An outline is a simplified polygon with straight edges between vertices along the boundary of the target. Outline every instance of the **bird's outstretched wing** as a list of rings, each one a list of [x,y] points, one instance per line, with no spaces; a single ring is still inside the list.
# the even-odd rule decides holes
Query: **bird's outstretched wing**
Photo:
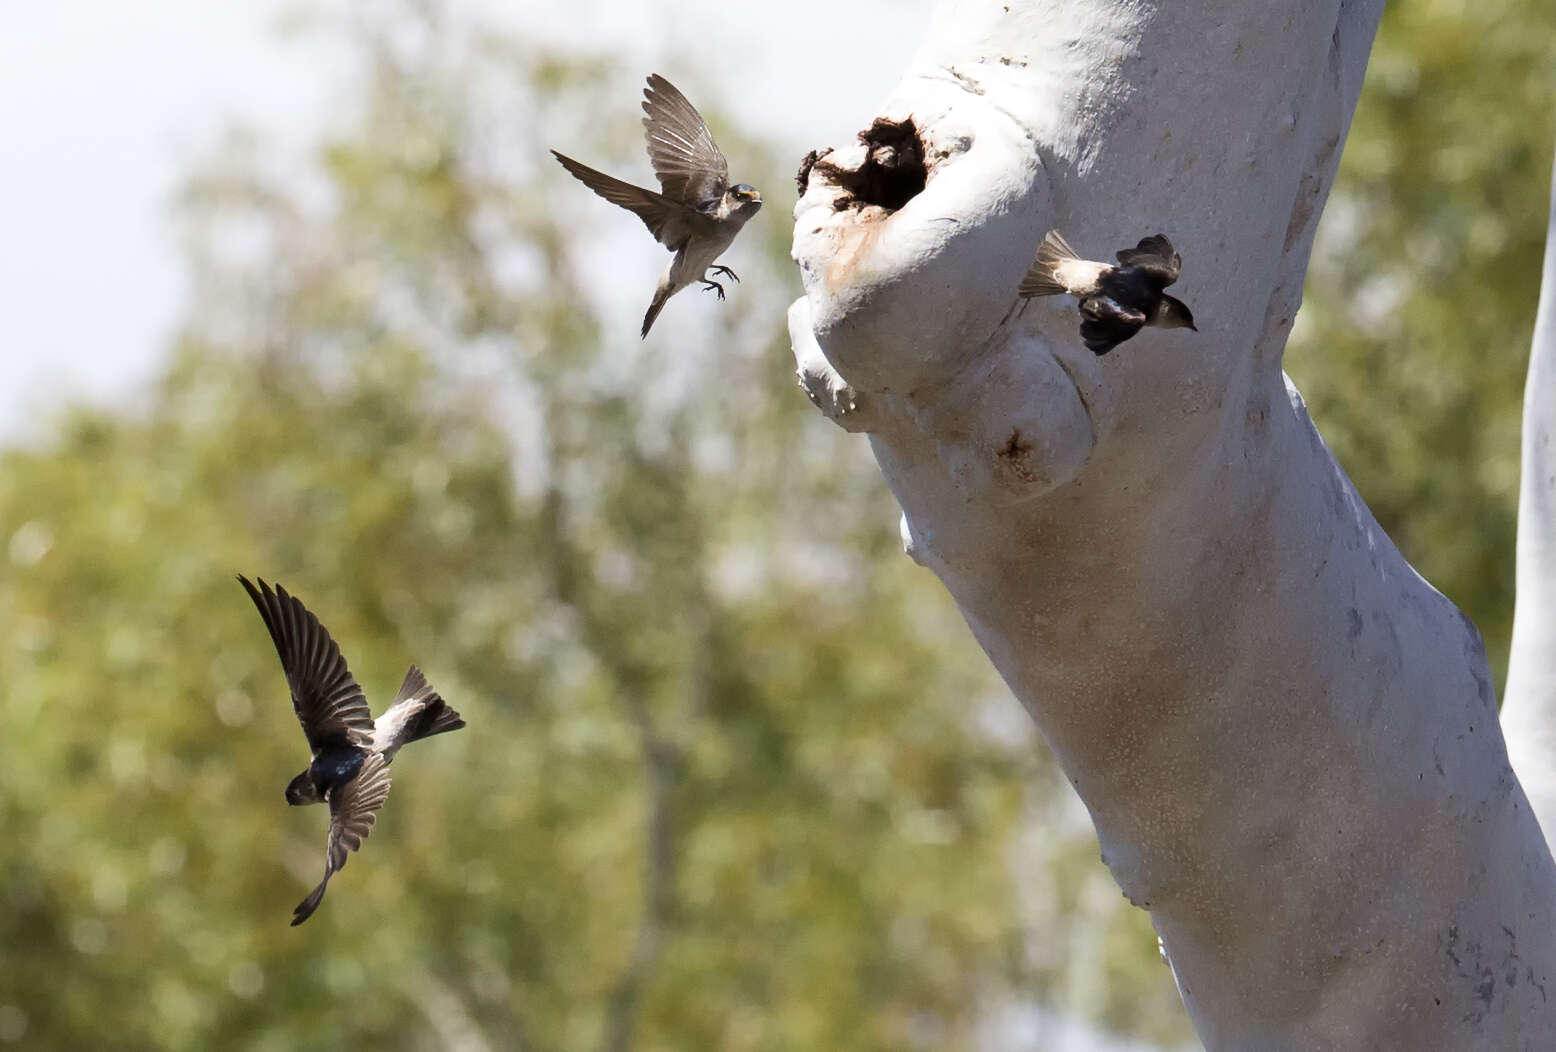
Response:
[[[1165,235],[1157,234],[1140,240],[1136,248],[1119,250],[1116,254],[1120,266],[1141,268],[1160,288],[1173,284],[1179,277],[1181,270],[1181,259]]]
[[[700,210],[721,200],[729,184],[728,165],[700,114],[677,88],[661,75],[649,76],[643,102],[645,133],[650,159],[665,197]]]
[[[636,186],[591,168],[553,150],[553,154],[566,170],[607,201],[627,209],[639,217],[657,240],[668,248],[678,250],[690,236],[703,230],[713,220],[666,196]]]
[[[258,588],[240,574],[238,578],[259,610],[276,647],[288,681],[295,710],[312,750],[316,753],[330,748],[371,745],[374,723],[365,696],[332,638],[315,616],[278,584],[274,590],[260,578]]]
[[[1091,296],[1080,300],[1079,309],[1083,319],[1080,328],[1080,335],[1087,348],[1100,357],[1136,334],[1144,325],[1147,319],[1144,313],[1123,306],[1108,296]]]
[[[377,812],[385,802],[391,786],[388,763],[381,754],[371,753],[366,757],[358,777],[330,793],[331,822],[328,836],[325,874],[320,883],[294,910],[293,926],[300,924],[311,916],[321,902],[331,876],[344,866],[350,852],[358,849],[375,824]]]

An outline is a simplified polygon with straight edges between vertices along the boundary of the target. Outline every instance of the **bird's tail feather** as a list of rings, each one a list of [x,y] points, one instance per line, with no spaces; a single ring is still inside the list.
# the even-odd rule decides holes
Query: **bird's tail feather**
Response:
[[[640,338],[645,338],[654,322],[672,293],[671,288],[667,285],[661,285],[656,291],[643,320]]]
[[[1078,259],[1078,255],[1057,230],[1050,230],[1039,247],[1034,262],[1026,274],[1019,288],[1019,295],[1027,298],[1064,294],[1069,290],[1054,277],[1055,268],[1060,264]]]
[[[462,728],[466,726],[460,714],[446,703],[427,681],[417,666],[411,665],[394,700],[396,704],[407,699],[423,701],[425,706],[409,721],[402,744]]]

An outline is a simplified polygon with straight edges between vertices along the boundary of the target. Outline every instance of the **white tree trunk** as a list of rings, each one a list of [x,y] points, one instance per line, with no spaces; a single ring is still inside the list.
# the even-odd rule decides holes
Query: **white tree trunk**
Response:
[[[1514,764],[1545,830],[1556,830],[1556,451],[1550,447],[1556,432],[1556,177],[1553,173],[1552,199],[1540,300],[1525,392],[1521,485],[1517,549],[1517,597],[1509,671],[1502,716]]]
[[[814,163],[796,214],[795,252],[808,294],[789,313],[802,386],[840,426],[864,432],[899,503],[908,552],[939,575],[1012,690],[1029,709],[1092,814],[1107,865],[1129,899],[1152,912],[1194,1024],[1209,1049],[1555,1049],[1556,868],[1507,758],[1478,631],[1404,562],[1328,452],[1280,367],[1317,222],[1357,97],[1381,1],[958,0],[942,6],[927,42],[866,140]],[[1014,292],[1043,232],[1053,226],[1092,259],[1165,231],[1185,257],[1178,293],[1193,307],[1202,332],[1146,330],[1101,360],[1083,350],[1068,297],[1018,307]],[[901,123],[910,117],[922,139],[929,181],[914,197],[914,145]]]

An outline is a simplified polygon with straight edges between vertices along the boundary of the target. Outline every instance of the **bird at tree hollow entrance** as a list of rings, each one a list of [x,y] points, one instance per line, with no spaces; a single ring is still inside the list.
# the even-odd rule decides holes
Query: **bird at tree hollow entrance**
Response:
[[[410,667],[391,705],[374,721],[363,692],[349,670],[340,650],[318,619],[280,585],[273,590],[260,578],[257,587],[239,574],[238,579],[255,603],[276,647],[290,688],[294,708],[312,752],[312,762],[285,788],[286,801],[293,807],[327,801],[331,814],[324,877],[294,911],[293,926],[308,920],[321,902],[330,879],[369,834],[391,787],[388,767],[403,744],[464,727],[464,720],[433,690],[415,665]]]
[[[1082,259],[1055,229],[1047,233],[1018,290],[1020,297],[1029,298],[1066,294],[1077,296],[1081,315],[1080,336],[1087,347],[1100,357],[1137,333],[1143,326],[1197,330],[1189,306],[1163,291],[1180,277],[1181,259],[1165,235],[1159,234],[1141,239],[1136,248],[1119,250],[1116,265]]]
[[[716,290],[720,301],[726,296],[723,285],[706,277],[709,270],[738,282],[738,276],[727,267],[713,265],[763,203],[759,191],[747,184],[730,185],[727,163],[700,114],[682,94],[661,75],[649,76],[643,104],[645,132],[651,164],[661,185],[658,193],[632,185],[584,165],[555,150],[551,151],[564,168],[601,197],[636,214],[659,242],[676,254],[658,283],[642,324],[641,334],[644,338],[670,296],[699,281],[706,290]]]

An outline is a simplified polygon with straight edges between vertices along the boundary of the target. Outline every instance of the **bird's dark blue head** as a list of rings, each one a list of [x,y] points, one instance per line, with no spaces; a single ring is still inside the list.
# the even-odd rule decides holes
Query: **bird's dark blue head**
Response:
[[[297,806],[322,802],[322,798],[309,772],[305,770],[292,779],[284,791],[288,805]]]
[[[1161,328],[1188,328],[1194,331],[1198,331],[1190,308],[1183,302],[1169,295],[1163,294],[1156,308],[1151,324]]]
[[[733,211],[749,216],[759,210],[762,204],[760,192],[753,186],[744,183],[732,186],[728,192]]]

